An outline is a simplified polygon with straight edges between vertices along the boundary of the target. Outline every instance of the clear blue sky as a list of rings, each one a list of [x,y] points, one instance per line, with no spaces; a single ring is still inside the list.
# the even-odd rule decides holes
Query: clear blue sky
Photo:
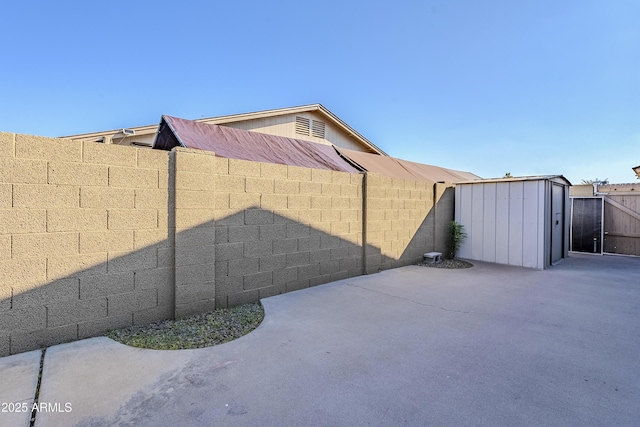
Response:
[[[0,48],[0,131],[56,136],[158,123],[161,113],[191,119],[316,103],[321,103],[393,157],[473,172],[481,176],[563,174],[575,184],[584,179],[607,178],[612,182],[638,182],[630,167],[640,165],[640,2],[636,0],[459,0],[437,0],[378,2],[352,1],[178,1],[21,1],[6,2],[2,8]]]

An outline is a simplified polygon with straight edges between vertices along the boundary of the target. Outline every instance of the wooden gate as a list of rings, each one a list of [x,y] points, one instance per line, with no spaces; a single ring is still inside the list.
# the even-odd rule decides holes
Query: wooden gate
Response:
[[[622,195],[614,193],[604,196],[604,252],[611,253],[629,255],[640,255],[640,194],[628,195]]]
[[[585,194],[584,189],[576,189],[572,207],[579,199],[581,209],[576,209],[572,213],[572,228],[573,234],[571,250],[582,252],[608,253],[640,256],[640,184],[610,184],[598,186],[598,195],[589,197]],[[585,215],[584,211],[599,210],[598,206],[602,206],[602,246],[599,245],[597,234],[601,232],[591,223],[601,221],[596,215]],[[583,236],[585,229],[590,233],[587,237]],[[602,205],[596,204],[598,200],[602,200]],[[577,195],[578,191],[584,194]],[[592,247],[591,241],[595,242]],[[583,205],[589,208],[585,209]]]

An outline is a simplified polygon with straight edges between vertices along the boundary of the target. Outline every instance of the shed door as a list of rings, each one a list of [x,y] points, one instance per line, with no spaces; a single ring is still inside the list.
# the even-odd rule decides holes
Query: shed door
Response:
[[[603,210],[603,198],[572,198],[571,243],[571,250],[576,252],[597,253],[602,253],[602,226],[603,218],[602,214]]]
[[[564,186],[552,183],[551,217],[551,264],[556,263],[563,259],[564,249]]]

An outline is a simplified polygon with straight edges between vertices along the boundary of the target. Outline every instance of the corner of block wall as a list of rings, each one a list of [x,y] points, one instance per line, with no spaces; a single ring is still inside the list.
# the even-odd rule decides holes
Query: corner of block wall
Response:
[[[141,168],[150,169],[166,170],[168,166],[169,152],[163,150],[143,148],[138,148],[138,154],[137,156],[138,162],[137,166]]]

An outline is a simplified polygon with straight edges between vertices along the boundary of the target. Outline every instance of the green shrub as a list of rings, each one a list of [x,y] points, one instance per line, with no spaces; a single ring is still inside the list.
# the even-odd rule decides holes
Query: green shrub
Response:
[[[449,248],[448,259],[454,259],[459,248],[462,243],[466,237],[466,234],[463,229],[463,225],[456,222],[457,221],[451,221],[449,229]]]

